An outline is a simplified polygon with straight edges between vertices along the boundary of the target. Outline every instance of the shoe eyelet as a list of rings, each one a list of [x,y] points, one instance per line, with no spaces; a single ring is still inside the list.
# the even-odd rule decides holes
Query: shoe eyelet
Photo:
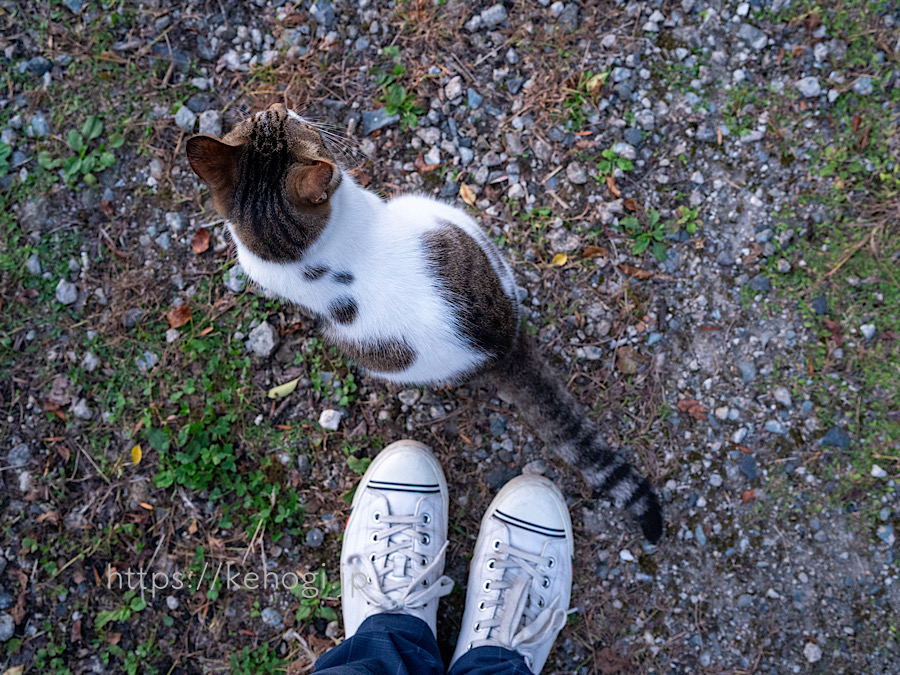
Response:
[[[549,588],[550,584],[551,583],[549,578],[547,577],[543,577],[542,583],[542,587],[545,588]]]
[[[422,606],[424,608],[422,609],[427,609],[428,605],[427,603]]]
[[[372,534],[371,541],[374,542],[378,542],[378,533],[376,532]]]
[[[482,632],[481,631],[480,623],[478,623],[476,622],[473,628],[474,632],[478,633]]]
[[[429,584],[428,580],[426,579],[425,578],[422,582],[422,586],[425,587],[427,587]]]
[[[425,555],[424,557],[423,555],[421,565],[425,567],[428,563],[428,559]]]
[[[423,513],[423,522],[424,524],[428,524],[431,522],[431,518],[430,514],[425,513],[424,515]]]
[[[490,592],[491,588],[491,582],[489,579],[484,581],[483,586],[483,590],[486,592]]]
[[[380,522],[381,513],[377,511],[372,514],[372,518],[375,523]]]
[[[499,539],[495,539],[492,543],[491,545],[492,549],[496,551],[499,550],[499,545],[500,547],[501,542]]]
[[[494,570],[496,566],[496,560],[494,559],[489,559],[486,564],[487,569],[492,570]]]
[[[467,644],[466,650],[469,651],[472,649],[473,645],[471,642]]]
[[[543,598],[539,597],[538,600],[537,604],[539,608],[543,608],[545,603]]]
[[[547,561],[547,563],[546,567],[550,569],[554,568],[556,564],[556,562],[554,558],[553,557],[549,557]]]
[[[376,556],[373,552],[369,557],[370,561],[374,563],[375,561],[376,563]]]
[[[482,601],[478,603],[477,607],[479,611],[485,611],[486,607],[485,603]]]
[[[429,545],[431,541],[431,537],[427,534],[423,534],[422,537],[421,541],[423,545]]]

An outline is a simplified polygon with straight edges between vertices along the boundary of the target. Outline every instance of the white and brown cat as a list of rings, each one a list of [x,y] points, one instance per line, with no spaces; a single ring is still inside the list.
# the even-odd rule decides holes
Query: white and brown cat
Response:
[[[487,375],[508,399],[515,401],[525,420],[551,450],[581,472],[597,494],[609,494],[618,506],[630,509],[639,519],[645,537],[654,543],[660,539],[664,525],[660,503],[649,482],[600,438],[599,430],[536,351],[531,339],[521,330],[514,277],[510,267],[491,240],[465,212],[425,196],[407,195],[387,201],[359,186],[344,170],[318,128],[279,103],[243,121],[221,140],[199,135],[187,141],[187,154],[191,167],[210,189],[216,209],[227,220],[243,270],[258,284],[322,317],[325,338],[373,376],[404,384],[429,385],[458,383],[478,375]]]

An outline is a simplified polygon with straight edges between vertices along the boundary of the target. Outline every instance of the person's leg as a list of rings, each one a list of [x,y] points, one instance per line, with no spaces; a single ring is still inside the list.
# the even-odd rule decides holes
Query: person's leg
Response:
[[[570,518],[563,495],[548,479],[538,476],[520,476],[507,484],[494,499],[483,518],[470,569],[465,612],[449,675],[524,675],[541,672],[559,631],[564,626],[571,593],[574,540]]]
[[[355,634],[319,658],[315,672],[321,675],[439,675],[444,673],[444,667],[434,634],[425,622],[413,616],[398,614],[376,614],[364,620]]]
[[[384,449],[371,464],[357,488],[345,530],[341,557],[342,609],[346,641],[318,659],[316,672],[345,675],[370,673],[374,675],[437,675],[444,672],[435,637],[438,600],[452,591],[453,581],[442,575],[446,548],[449,499],[446,482],[439,463],[425,445],[412,441],[400,441]]]

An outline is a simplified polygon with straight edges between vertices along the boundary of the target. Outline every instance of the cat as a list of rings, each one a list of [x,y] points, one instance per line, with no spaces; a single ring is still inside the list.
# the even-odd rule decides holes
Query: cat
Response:
[[[485,374],[506,399],[514,401],[523,417],[549,448],[582,473],[596,495],[607,494],[638,517],[644,536],[654,544],[662,537],[664,526],[661,505],[649,482],[600,438],[599,429],[539,355],[529,335],[522,330],[513,271],[496,246],[464,211],[425,196],[405,195],[387,201],[359,186],[343,168],[322,130],[282,104],[277,104],[244,120],[220,140],[209,136],[193,136],[185,145],[190,166],[210,190],[215,209],[225,218],[243,271],[259,285],[321,317],[325,339],[373,376],[406,385],[441,385],[458,383]]]

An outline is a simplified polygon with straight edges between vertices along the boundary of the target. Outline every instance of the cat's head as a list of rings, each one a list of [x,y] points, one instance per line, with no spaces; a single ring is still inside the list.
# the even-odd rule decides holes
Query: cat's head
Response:
[[[264,260],[275,262],[288,262],[298,260],[324,229],[331,215],[331,198],[341,181],[341,173],[334,156],[317,129],[281,104],[277,104],[244,120],[220,140],[210,136],[194,136],[187,142],[186,151],[191,168],[209,187],[216,210],[231,223],[233,232],[247,249]]]

